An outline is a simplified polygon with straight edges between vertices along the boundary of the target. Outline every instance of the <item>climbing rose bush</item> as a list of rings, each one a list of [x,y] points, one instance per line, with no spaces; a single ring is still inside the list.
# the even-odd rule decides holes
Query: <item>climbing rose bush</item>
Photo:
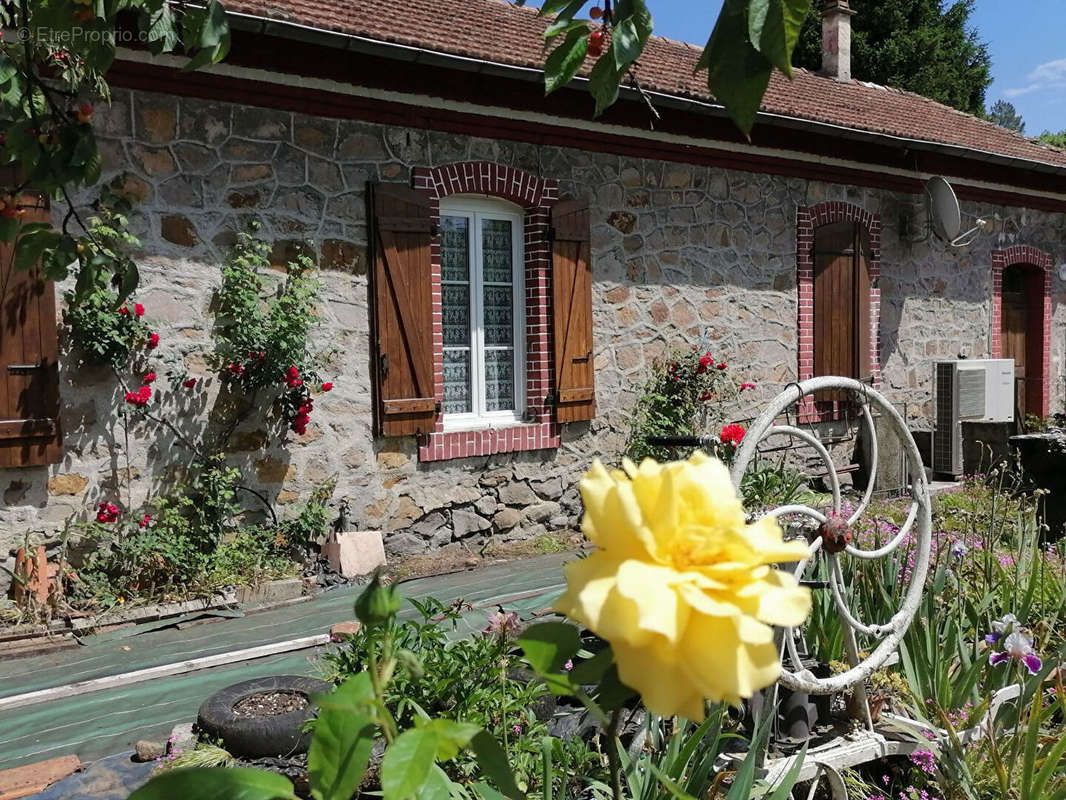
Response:
[[[810,590],[799,586],[792,575],[772,568],[772,563],[802,560],[808,552],[805,541],[784,541],[776,519],[765,518],[749,525],[724,464],[698,451],[685,461],[660,464],[648,458],[638,467],[627,459],[622,470],[608,471],[598,460],[579,484],[586,510],[581,529],[599,549],[588,557],[565,566],[567,589],[554,607],[612,644],[620,680],[640,693],[648,709],[663,716],[682,715],[692,720],[704,719],[704,700],[734,703],[775,682],[781,671],[771,625],[794,626],[804,623],[811,609]]]

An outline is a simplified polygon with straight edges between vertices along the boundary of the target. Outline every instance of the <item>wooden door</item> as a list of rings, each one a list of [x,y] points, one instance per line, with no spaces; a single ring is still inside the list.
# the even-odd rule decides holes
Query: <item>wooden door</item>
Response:
[[[1006,269],[1003,275],[1001,318],[1001,357],[1015,359],[1015,408],[1016,418],[1021,422],[1029,410],[1027,385],[1028,381],[1030,343],[1028,339],[1029,323],[1029,300],[1026,289],[1027,285],[1026,276],[1023,270],[1016,267]]]

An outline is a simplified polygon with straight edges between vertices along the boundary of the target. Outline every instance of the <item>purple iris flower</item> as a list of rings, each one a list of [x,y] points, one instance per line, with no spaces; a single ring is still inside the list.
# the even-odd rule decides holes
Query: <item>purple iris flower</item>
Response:
[[[950,555],[957,560],[961,560],[968,553],[969,549],[965,543],[960,540],[956,540],[952,545],[950,549]]]
[[[1005,634],[1009,633],[1017,623],[1017,618],[1012,614],[1008,613],[998,620],[996,620],[991,623],[993,631],[985,636],[986,643],[991,644],[995,644],[1001,640]]]
[[[989,660],[990,665],[996,665],[1013,660],[1021,661],[1032,676],[1039,673],[1042,667],[1042,662],[1033,649],[1032,640],[1024,633],[1020,631],[1015,631],[1008,634],[1003,641],[1003,650],[990,655]]]

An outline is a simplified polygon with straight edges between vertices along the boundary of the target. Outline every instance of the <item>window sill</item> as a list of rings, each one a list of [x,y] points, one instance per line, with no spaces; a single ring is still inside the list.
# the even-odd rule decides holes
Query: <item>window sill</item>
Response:
[[[419,447],[419,462],[428,462],[515,452],[558,448],[561,442],[558,426],[553,423],[516,423],[476,429],[440,431],[424,435]]]
[[[502,417],[471,417],[455,420],[449,420],[446,416],[443,421],[443,432],[450,433],[478,432],[488,430],[499,430],[526,425],[521,418],[513,415]]]

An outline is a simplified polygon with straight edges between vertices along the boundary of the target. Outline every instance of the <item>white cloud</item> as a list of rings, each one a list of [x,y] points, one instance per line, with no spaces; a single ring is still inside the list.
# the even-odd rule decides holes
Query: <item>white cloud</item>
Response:
[[[1043,63],[1030,72],[1027,78],[1027,84],[1021,87],[1006,89],[1003,93],[1005,97],[1012,98],[1038,91],[1056,88],[1066,88],[1066,58]]]

